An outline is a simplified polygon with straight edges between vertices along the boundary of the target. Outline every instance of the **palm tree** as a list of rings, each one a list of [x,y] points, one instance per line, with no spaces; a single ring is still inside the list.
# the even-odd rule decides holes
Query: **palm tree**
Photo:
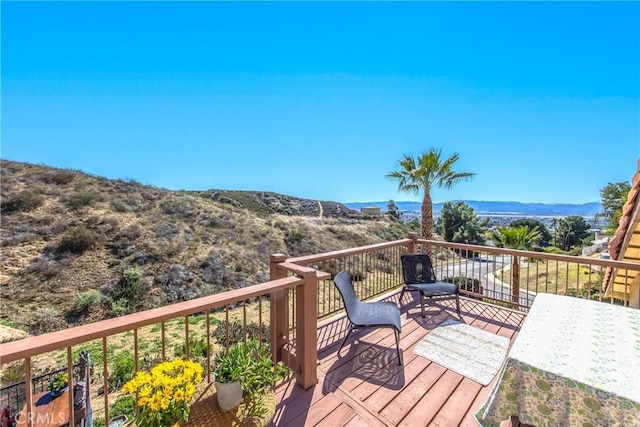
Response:
[[[529,250],[540,241],[541,233],[537,227],[530,229],[524,225],[519,227],[500,227],[496,230],[494,230],[491,236],[496,246],[502,248],[507,248],[523,250]],[[520,283],[519,260],[518,256],[512,255],[511,276],[512,302],[519,303]]]
[[[416,157],[405,154],[402,159],[398,161],[398,169],[387,174],[386,177],[397,181],[399,191],[412,193],[418,195],[423,191],[423,199],[421,208],[422,220],[422,238],[430,240],[433,236],[433,205],[431,194],[432,188],[442,188],[449,189],[459,182],[475,175],[471,172],[454,172],[453,167],[460,155],[455,153],[442,162],[441,157],[441,150],[432,148],[427,152],[423,153]]]

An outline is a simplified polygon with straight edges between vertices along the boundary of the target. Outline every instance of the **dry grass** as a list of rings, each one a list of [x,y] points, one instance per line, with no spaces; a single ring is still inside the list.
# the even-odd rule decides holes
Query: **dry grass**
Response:
[[[580,289],[587,284],[599,284],[602,280],[602,273],[584,264],[578,265],[578,258],[576,263],[571,263],[549,260],[550,261],[541,260],[537,262],[522,264],[520,270],[520,289],[536,292],[547,292],[561,294],[567,294],[573,291]],[[511,284],[511,268],[503,268],[495,276],[504,283]]]

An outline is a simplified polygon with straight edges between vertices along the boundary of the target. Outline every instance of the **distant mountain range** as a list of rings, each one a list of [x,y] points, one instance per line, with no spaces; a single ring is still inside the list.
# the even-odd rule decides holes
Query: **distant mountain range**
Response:
[[[567,216],[571,215],[588,216],[593,216],[602,211],[601,203],[597,202],[593,202],[582,204],[556,204],[534,203],[526,203],[507,201],[482,201],[462,200],[467,204],[473,208],[476,214],[481,215],[504,215],[539,216]],[[348,208],[360,211],[361,207],[375,206],[380,207],[383,212],[387,210],[388,201],[379,201],[377,202],[366,202],[344,203]],[[421,208],[421,203],[412,201],[400,201],[395,202],[401,212],[406,212],[419,211]],[[434,215],[439,215],[444,203],[437,203],[433,205]]]

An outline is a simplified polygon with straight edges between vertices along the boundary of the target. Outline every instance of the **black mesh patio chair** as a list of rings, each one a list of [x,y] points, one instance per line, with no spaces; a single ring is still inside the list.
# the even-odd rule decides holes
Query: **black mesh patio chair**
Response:
[[[352,331],[356,329],[373,328],[393,328],[395,335],[396,345],[398,360],[398,364],[402,364],[399,347],[399,340],[401,329],[401,324],[400,311],[395,303],[386,301],[374,302],[364,302],[360,301],[356,294],[349,274],[343,270],[334,277],[334,283],[341,295],[345,308],[350,327],[338,351],[339,354]]]
[[[411,292],[415,291],[420,292],[421,308],[421,314],[424,319],[425,316],[425,303],[427,299],[430,301],[452,299],[456,299],[456,311],[460,315],[459,293],[459,289],[458,285],[451,283],[437,281],[430,257],[426,254],[413,254],[409,255],[401,255],[401,260],[404,284],[399,300],[402,305],[402,299],[405,292]]]

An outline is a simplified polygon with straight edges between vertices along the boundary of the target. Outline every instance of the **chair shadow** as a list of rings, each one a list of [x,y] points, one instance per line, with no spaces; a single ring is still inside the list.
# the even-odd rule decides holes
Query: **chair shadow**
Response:
[[[399,390],[405,386],[404,364],[399,364],[395,346],[388,347],[359,340],[358,334],[364,335],[369,331],[362,331],[354,334],[353,341],[345,345],[335,362],[328,368],[323,381],[323,395],[336,391],[347,378],[356,378],[360,380],[393,390]]]

